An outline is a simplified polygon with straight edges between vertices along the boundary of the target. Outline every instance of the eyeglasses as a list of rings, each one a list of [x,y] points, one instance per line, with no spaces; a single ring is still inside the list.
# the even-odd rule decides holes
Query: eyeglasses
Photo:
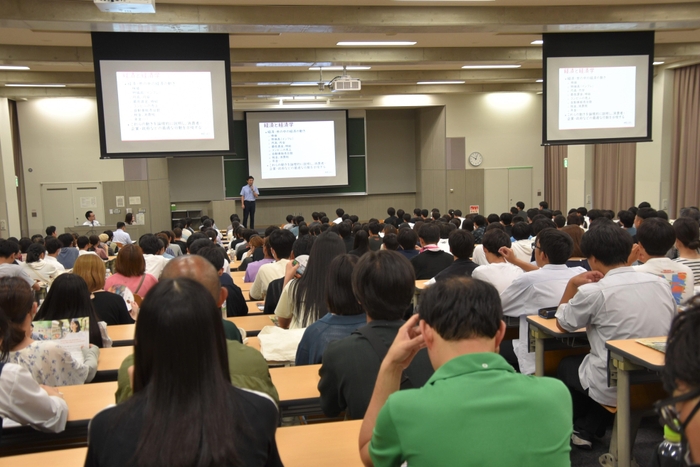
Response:
[[[655,411],[659,414],[665,424],[674,431],[685,437],[684,430],[694,416],[700,409],[700,401],[695,405],[684,422],[681,422],[679,413],[676,408],[676,404],[694,399],[700,395],[700,387],[684,394],[659,401],[654,404]]]
[[[541,249],[540,247],[536,245],[536,242],[533,242],[531,245],[532,250],[534,251],[536,249]]]

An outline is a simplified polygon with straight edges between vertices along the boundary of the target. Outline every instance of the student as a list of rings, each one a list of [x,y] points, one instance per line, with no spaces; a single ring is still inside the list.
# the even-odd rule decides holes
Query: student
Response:
[[[95,219],[95,215],[92,210],[91,212],[90,210],[85,213],[85,215],[86,221],[82,224],[85,226],[93,226],[93,227],[102,225]]]
[[[341,239],[335,233],[327,232],[318,237],[313,243],[304,272],[297,280],[296,276],[299,269],[299,264],[287,263],[284,279],[284,287],[275,310],[278,321],[280,327],[294,329],[307,327],[326,315],[328,311],[326,303],[326,282],[333,259],[345,253],[345,247]]]
[[[69,233],[65,233],[58,236],[58,240],[60,241],[62,246],[59,254],[57,257],[57,261],[63,265],[66,270],[72,269],[73,265],[79,254],[77,249],[73,245],[74,240],[72,235]]]
[[[10,329],[3,342],[3,349],[10,352],[8,360],[25,368],[37,383],[49,386],[61,386],[81,384],[92,381],[96,373],[99,350],[94,344],[80,350],[83,355],[84,362],[79,362],[72,357],[70,352],[63,350],[55,341],[47,340],[33,341],[32,336],[32,321],[37,312],[37,307],[32,291],[23,280],[15,277],[1,277],[0,282],[0,307],[4,312],[10,322]]]
[[[476,215],[473,220],[475,227],[473,234],[475,240],[475,244],[480,244],[484,233],[486,228],[487,222],[485,217],[481,215]]]
[[[434,224],[423,224],[418,233],[421,249],[419,254],[410,260],[415,272],[416,279],[420,280],[433,278],[439,273],[449,267],[454,261],[453,255],[440,250],[437,245],[440,238],[440,230],[438,226]],[[469,251],[467,256],[462,257],[467,261],[472,252]],[[461,234],[460,238],[464,237]],[[461,231],[454,231],[456,233]],[[471,249],[473,250],[473,244]]]
[[[379,222],[370,222],[368,226],[369,232],[369,248],[373,251],[377,251],[380,249],[383,242],[379,234],[380,230],[381,230]]]
[[[637,229],[637,244],[633,249],[629,260],[631,265],[635,257],[644,264],[634,267],[636,271],[654,274],[665,279],[670,286],[677,306],[689,300],[694,294],[694,276],[691,268],[679,262],[674,261],[666,257],[666,253],[676,244],[676,236],[673,228],[667,221],[657,218],[648,218],[641,223]]]
[[[163,269],[169,260],[161,255],[164,251],[164,244],[159,238],[152,234],[145,234],[139,238],[139,245],[143,253],[146,268],[146,272],[156,278],[159,278]]]
[[[485,232],[482,244],[488,265],[478,266],[471,274],[472,277],[492,284],[500,294],[516,279],[523,273],[522,269],[514,265],[507,262],[505,258],[499,251],[502,247],[511,248],[511,242],[507,233],[499,229],[493,229]]]
[[[518,208],[518,213],[514,216],[522,218],[523,220],[527,221],[527,213],[525,210],[525,205],[522,201],[518,201],[516,204],[517,210]]]
[[[105,284],[106,269],[103,261],[94,255],[85,255],[78,258],[74,266],[73,273],[83,279],[86,283],[91,296],[91,301],[98,319],[105,322],[108,325],[131,324],[135,323],[135,318],[138,314],[139,308],[135,302],[129,302],[129,307],[127,307],[126,299],[117,294],[110,292],[104,290]]]
[[[454,259],[448,266],[434,276],[435,281],[439,282],[455,276],[471,276],[472,273],[479,265],[474,262],[470,259],[474,250],[474,239],[471,233],[461,229],[450,232],[449,242],[450,250]]]
[[[294,216],[291,214],[290,214],[286,216],[286,222],[288,222],[281,227],[284,229],[291,230],[294,226]]]
[[[244,283],[250,283],[254,282],[260,267],[265,264],[271,263],[275,261],[272,255],[269,238],[267,235],[263,241],[263,245],[261,249],[263,253],[263,258],[257,261],[253,261],[247,265],[246,270],[245,268],[246,273],[244,277]]]
[[[60,272],[65,271],[65,267],[59,262],[57,258],[59,255],[62,248],[62,243],[56,238],[52,237],[45,240],[46,253],[44,261],[52,265]]]
[[[59,269],[50,262],[45,261],[46,251],[45,247],[42,244],[34,243],[28,249],[26,261],[21,266],[31,279],[47,286],[51,284],[56,277],[60,274]]]
[[[412,467],[445,465],[478,466],[501,466],[514,465],[529,467],[570,465],[571,400],[563,384],[551,378],[530,378],[517,374],[497,352],[505,331],[498,294],[491,284],[465,278],[453,278],[429,288],[423,297],[418,316],[414,315],[399,331],[380,368],[370,405],[365,415],[360,432],[360,453],[365,466],[398,466],[405,462]],[[398,391],[403,369],[426,347],[435,372],[426,385],[418,389]],[[532,425],[533,416],[538,419],[536,430]]]
[[[270,246],[273,258],[276,259],[274,263],[262,265],[259,269],[249,293],[252,300],[264,300],[268,287],[271,281],[284,277],[287,264],[289,260],[295,240],[295,238],[291,231],[284,229],[276,229],[270,235]]]
[[[78,256],[89,254],[98,255],[94,251],[90,251],[90,242],[89,237],[85,236],[80,236],[77,238]]]
[[[396,215],[396,211],[393,207],[389,207],[387,210],[388,217],[384,220],[384,224],[391,224],[398,228],[399,220],[399,219]]]
[[[517,222],[512,228],[511,232],[513,241],[511,247],[517,258],[523,261],[530,261],[533,253],[533,242],[531,238],[531,225],[526,222]]]
[[[327,416],[334,417],[345,410],[348,419],[362,419],[370,400],[378,371],[388,348],[404,323],[402,319],[411,302],[415,285],[415,277],[408,261],[396,252],[382,250],[364,255],[355,266],[352,277],[353,292],[367,315],[368,324],[353,332],[349,337],[330,343],[323,355],[323,361],[320,371],[319,389],[322,409]],[[422,387],[433,373],[427,353],[422,350],[406,369],[402,388]]]
[[[136,223],[135,217],[134,217],[133,213],[128,213],[125,215],[125,219],[124,223],[127,225],[132,225]]]
[[[608,386],[608,353],[604,342],[612,340],[651,337],[667,334],[671,322],[676,313],[675,301],[665,280],[652,274],[643,274],[626,265],[633,246],[631,236],[613,224],[592,225],[582,238],[581,249],[588,260],[592,270],[575,276],[570,279],[562,296],[556,315],[558,327],[569,333],[585,326],[591,349],[590,354],[567,357],[562,360],[558,369],[558,377],[570,388],[576,416],[571,443],[580,448],[590,450],[595,436],[604,433],[607,424],[612,421],[612,414],[599,404],[616,407],[617,403],[616,388]]]
[[[275,442],[275,432],[279,416],[275,402],[266,396],[237,388],[230,383],[228,354],[219,312],[212,297],[203,286],[190,279],[179,278],[164,281],[155,287],[151,296],[144,300],[135,335],[133,381],[134,395],[128,401],[100,413],[91,421],[85,466],[158,465],[222,465],[235,462],[241,465],[282,466]]]
[[[419,240],[418,235],[413,229],[407,228],[402,228],[398,230],[397,240],[400,247],[397,251],[409,260],[410,260],[420,253],[417,248]]]
[[[344,221],[337,225],[337,232],[343,241],[345,245],[347,254],[353,249],[354,243],[354,239],[352,233],[352,223]]]
[[[680,434],[683,442],[681,444],[686,451],[682,457],[688,466],[700,464],[700,416],[698,412],[700,408],[700,347],[698,337],[700,333],[700,300],[696,297],[686,310],[676,316],[671,326],[668,338],[666,352],[666,361],[662,374],[662,379],[665,389],[672,396],[667,399],[657,402],[655,406],[664,423]]]
[[[124,246],[119,252],[115,261],[115,272],[106,280],[105,287],[106,290],[112,290],[113,287],[126,286],[133,294],[141,297],[145,297],[150,289],[157,283],[158,279],[146,272],[146,263],[141,248],[135,244],[130,244]]]
[[[697,250],[700,249],[699,226],[697,221],[688,217],[680,217],[674,222],[673,227],[676,237],[675,245],[679,253],[679,257],[675,259],[675,261],[688,267],[692,270],[694,278],[694,283],[695,287],[700,286],[700,255]]]
[[[18,249],[15,244],[14,244],[8,240],[0,239],[0,277],[19,277],[35,290],[39,290],[39,286],[27,273],[23,267],[15,263],[15,254]]]
[[[91,235],[87,238],[89,239],[89,244],[88,251],[93,252],[100,258],[103,260],[108,260],[108,256],[109,257],[106,245],[101,244],[100,239],[98,235]]]
[[[127,245],[133,243],[132,239],[127,231],[126,224],[123,222],[118,222],[116,225],[116,229],[113,234],[113,242],[121,243],[123,245]]]
[[[364,230],[359,230],[354,236],[353,249],[348,253],[360,257],[364,254],[370,251],[369,242],[369,237],[368,233]]]
[[[55,226],[48,226],[45,230],[47,238],[48,237],[52,237],[56,238],[57,236],[57,230]]]
[[[341,208],[337,208],[336,211],[337,218],[334,220],[333,219],[333,224],[335,224],[337,225],[343,222],[343,216],[345,215],[345,211]]]
[[[636,227],[634,226],[635,214],[627,210],[620,210],[617,215],[620,224],[622,228],[632,236],[636,235]]]
[[[227,288],[226,309],[226,317],[240,316],[244,316],[248,314],[248,308],[241,290],[233,281],[230,275],[224,269],[225,254],[222,248],[212,245],[205,247],[197,250],[196,255],[202,256],[213,265],[217,272],[221,287]]]

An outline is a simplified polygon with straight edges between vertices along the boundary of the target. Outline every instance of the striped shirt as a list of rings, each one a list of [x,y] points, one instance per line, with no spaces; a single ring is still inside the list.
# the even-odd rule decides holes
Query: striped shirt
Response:
[[[694,279],[694,286],[700,286],[700,259],[696,259],[676,258],[674,261],[678,262],[687,266],[693,271]]]

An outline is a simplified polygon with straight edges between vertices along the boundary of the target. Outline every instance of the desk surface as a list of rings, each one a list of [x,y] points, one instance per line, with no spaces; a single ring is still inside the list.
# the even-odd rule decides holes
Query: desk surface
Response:
[[[299,467],[311,465],[320,466],[349,467],[362,467],[357,444],[361,422],[360,420],[278,428],[276,435],[278,449],[285,467]],[[87,448],[78,448],[29,454],[7,458],[14,465],[29,467],[44,467],[48,465],[55,467],[78,467],[84,464]]]
[[[260,304],[264,305],[264,302],[256,301],[249,301],[248,303],[247,301],[248,313],[249,315],[258,314],[262,314],[263,312],[259,307],[258,309],[258,304]]]
[[[122,325],[112,325],[107,327],[107,335],[111,338],[113,342],[126,341],[134,340],[135,324],[124,324]]]
[[[320,394],[317,386],[320,379],[319,374],[320,364],[315,365],[297,366],[290,367],[271,368],[270,373],[272,381],[278,392],[281,402],[285,402],[320,398]]]
[[[576,336],[581,334],[585,334],[585,328],[581,328],[573,332],[561,331],[557,326],[557,319],[547,319],[534,315],[526,317],[529,324],[546,333],[554,337],[561,337]]]
[[[275,326],[275,323],[270,319],[275,315],[255,315],[251,316],[245,316],[225,318],[229,321],[233,322],[237,326],[249,332],[254,331],[260,331],[263,327],[268,326]]]
[[[100,355],[99,355],[97,371],[103,371],[118,370],[125,358],[133,353],[133,346],[123,346],[121,347],[116,347],[100,349]]]
[[[252,337],[247,337],[245,341],[246,345],[256,349],[256,350],[261,351],[261,344],[259,338],[256,336]]]
[[[63,393],[69,409],[68,421],[86,421],[91,419],[100,411],[106,407],[115,404],[115,393],[117,389],[117,381],[113,382],[96,383],[72,386],[65,386],[58,389]]]
[[[623,357],[633,363],[653,371],[660,372],[663,368],[665,364],[665,353],[658,351],[636,342],[636,339],[628,339],[626,340],[615,340],[606,342],[606,348],[615,353]],[[665,340],[665,337],[659,337],[658,340]]]
[[[427,280],[416,280],[415,283],[415,287],[417,291],[422,290],[426,288],[425,283],[429,281]]]

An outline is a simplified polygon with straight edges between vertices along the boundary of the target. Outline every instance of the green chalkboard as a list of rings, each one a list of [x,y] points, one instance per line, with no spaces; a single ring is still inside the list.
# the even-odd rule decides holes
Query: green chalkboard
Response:
[[[301,195],[329,195],[349,193],[366,193],[366,159],[365,122],[364,118],[348,118],[347,124],[348,152],[349,156],[348,175],[349,182],[348,186],[334,187],[281,189],[260,189],[261,196],[287,196],[291,197]],[[248,175],[248,153],[246,121],[235,120],[234,125],[234,148],[236,156],[224,158],[224,176],[226,191],[226,197],[231,198],[240,196],[240,188],[246,184],[246,179]]]

